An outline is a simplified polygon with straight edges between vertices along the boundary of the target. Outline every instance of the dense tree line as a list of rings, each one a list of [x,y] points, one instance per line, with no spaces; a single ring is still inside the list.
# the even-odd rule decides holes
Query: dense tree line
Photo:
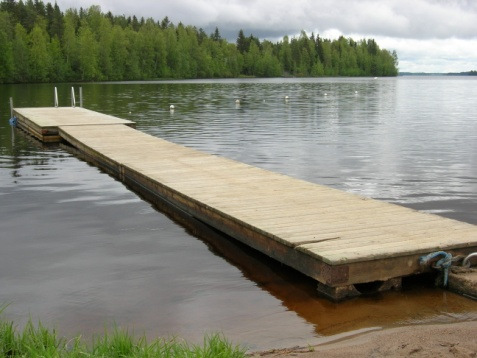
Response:
[[[267,40],[261,41],[252,35],[246,37],[241,29],[235,43],[230,43],[221,37],[219,29],[209,35],[193,26],[175,25],[166,17],[161,21],[148,20],[102,13],[99,6],[92,6],[87,9],[70,9],[63,13],[57,5],[36,0],[17,1],[13,0],[3,0],[0,4],[0,83],[29,82],[115,80],[130,80],[168,78],[217,78],[247,76],[268,77],[293,76],[397,76],[397,55],[379,47],[373,39],[356,41],[342,37],[332,41],[314,35],[308,36],[303,30],[298,37],[284,37],[282,41],[274,43]]]

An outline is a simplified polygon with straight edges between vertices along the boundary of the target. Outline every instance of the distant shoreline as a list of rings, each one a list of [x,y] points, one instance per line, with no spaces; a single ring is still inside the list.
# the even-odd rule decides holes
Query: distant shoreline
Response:
[[[398,76],[477,76],[477,71],[473,70],[471,71],[455,73],[437,73],[417,72],[399,72]]]

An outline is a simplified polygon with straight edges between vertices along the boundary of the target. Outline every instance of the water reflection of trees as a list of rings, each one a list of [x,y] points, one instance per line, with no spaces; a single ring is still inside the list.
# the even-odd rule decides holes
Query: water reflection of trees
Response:
[[[16,178],[22,177],[22,169],[26,167],[31,167],[35,170],[40,170],[50,165],[52,159],[60,158],[64,155],[60,152],[58,152],[59,144],[44,144],[16,128],[9,128],[11,134],[7,136],[6,131],[2,131],[2,147],[0,148],[3,155],[2,168],[9,169],[11,177]]]

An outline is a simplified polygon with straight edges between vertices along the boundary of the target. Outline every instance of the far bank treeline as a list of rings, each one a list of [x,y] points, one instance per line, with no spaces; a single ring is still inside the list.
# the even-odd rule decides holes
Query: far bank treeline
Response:
[[[175,25],[166,17],[161,21],[147,20],[102,13],[99,6],[92,6],[87,9],[70,9],[63,13],[57,5],[36,0],[19,1],[5,0],[0,3],[0,83],[117,80],[136,80],[170,78],[220,78],[245,76],[268,77],[293,76],[397,76],[397,54],[380,48],[373,39],[356,41],[342,37],[332,41],[313,35],[309,36],[303,31],[298,37],[284,38],[276,44],[266,40],[261,41],[252,35],[246,36],[240,31],[235,43],[230,43],[222,38],[218,29],[208,35],[201,29],[181,24]]]

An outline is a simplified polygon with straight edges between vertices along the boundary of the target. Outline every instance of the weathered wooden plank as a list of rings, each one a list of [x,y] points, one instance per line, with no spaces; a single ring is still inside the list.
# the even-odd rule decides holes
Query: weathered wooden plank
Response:
[[[368,261],[380,259],[385,259],[402,255],[421,254],[435,251],[475,247],[475,233],[472,231],[459,231],[460,240],[455,239],[449,240],[447,236],[434,235],[426,237],[417,237],[405,239],[399,238],[399,241],[385,241],[378,243],[364,243],[358,246],[347,246],[343,245],[338,241],[335,249],[324,249],[320,247],[320,243],[305,244],[296,248],[299,250],[304,251],[332,265],[357,262],[360,261]]]
[[[398,235],[387,234],[384,229],[380,232],[373,230],[357,230],[346,232],[341,232],[339,237],[332,232],[327,234],[307,234],[295,235],[291,237],[281,236],[282,238],[301,246],[300,242],[313,245],[317,252],[322,253],[338,250],[344,247],[349,249],[358,248],[364,250],[366,246],[376,246],[380,247],[385,244],[391,242],[398,244],[404,244],[409,245],[408,241],[416,240],[419,242],[435,242],[443,231],[440,227],[432,229],[426,228],[422,228],[412,232],[402,233]],[[456,230],[449,229],[454,233],[453,237],[446,236],[442,239],[449,244],[456,242],[458,243],[462,241],[461,236],[468,232],[464,229]],[[444,230],[446,234],[450,230]],[[280,235],[279,231],[274,233]]]

